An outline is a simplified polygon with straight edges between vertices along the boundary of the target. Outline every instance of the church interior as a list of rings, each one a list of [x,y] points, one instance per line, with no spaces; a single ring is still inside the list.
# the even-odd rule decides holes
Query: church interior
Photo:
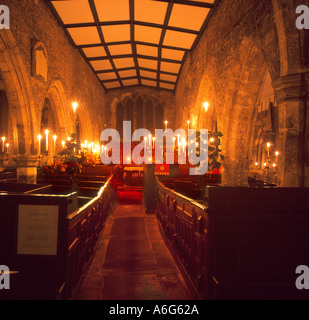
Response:
[[[308,299],[309,263],[309,96],[309,0],[4,0],[1,5],[0,62],[0,300],[206,300]],[[205,172],[196,170],[203,163],[207,165]],[[199,161],[189,162],[191,152]],[[165,134],[159,145],[159,133]]]

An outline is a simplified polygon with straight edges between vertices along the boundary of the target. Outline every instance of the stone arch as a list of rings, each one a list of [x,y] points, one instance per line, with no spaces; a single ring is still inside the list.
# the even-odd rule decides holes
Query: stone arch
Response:
[[[195,110],[191,115],[190,121],[191,121],[193,127],[196,127],[202,129],[207,129],[210,131],[215,131],[218,127],[218,114],[217,110],[218,108],[213,81],[209,78],[209,73],[205,73],[200,83],[196,101]],[[206,111],[204,105],[206,101],[209,105],[207,112]]]
[[[46,100],[50,101],[50,106],[52,110],[55,120],[56,125],[55,130],[58,130],[55,133],[59,138],[64,139],[69,136],[73,132],[74,128],[74,122],[71,118],[69,113],[67,100],[65,95],[63,86],[60,80],[52,80],[49,85],[46,92],[44,104]],[[44,105],[43,103],[42,109],[40,114],[42,115]],[[41,132],[41,126],[37,129]]]
[[[226,129],[228,136],[224,144],[224,148],[227,158],[225,165],[225,176],[224,183],[231,185],[246,185],[248,182],[248,177],[250,161],[252,162],[250,151],[254,142],[254,132],[256,117],[256,113],[259,102],[260,93],[268,70],[268,65],[262,50],[257,47],[253,42],[247,47],[249,39],[245,39],[247,50],[239,77],[235,80],[230,110],[226,115],[229,120]]]
[[[5,86],[12,123],[12,134],[13,140],[11,144],[13,152],[16,154],[27,154],[34,153],[34,146],[35,142],[34,135],[34,130],[37,126],[37,121],[34,101],[31,92],[31,87],[30,80],[27,69],[23,61],[20,51],[12,33],[10,30],[3,30],[0,35],[0,70]]]

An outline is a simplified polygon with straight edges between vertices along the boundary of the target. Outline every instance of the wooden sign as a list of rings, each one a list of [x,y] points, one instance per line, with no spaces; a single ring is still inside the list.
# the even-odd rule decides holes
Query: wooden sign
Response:
[[[19,205],[18,210],[18,225],[17,254],[22,255],[43,255],[52,256],[57,255],[58,230],[59,206],[30,205]]]

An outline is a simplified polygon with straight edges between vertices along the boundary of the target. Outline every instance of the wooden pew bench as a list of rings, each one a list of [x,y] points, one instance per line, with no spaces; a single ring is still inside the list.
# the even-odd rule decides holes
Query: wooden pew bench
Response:
[[[0,300],[7,299],[69,299],[74,292],[95,250],[100,232],[116,198],[114,190],[110,185],[110,178],[102,188],[93,190],[92,196],[78,196],[77,191],[60,195],[51,194],[34,194],[0,193],[0,241],[1,263],[8,266],[13,271],[17,271],[12,275],[11,290],[0,290]]]
[[[202,299],[309,299],[309,293],[305,290],[297,290],[295,282],[298,277],[295,273],[298,266],[303,265],[309,266],[309,188],[256,188],[206,187],[207,202],[202,205],[165,187],[162,183],[158,183],[158,199],[157,216],[164,234],[193,284]]]

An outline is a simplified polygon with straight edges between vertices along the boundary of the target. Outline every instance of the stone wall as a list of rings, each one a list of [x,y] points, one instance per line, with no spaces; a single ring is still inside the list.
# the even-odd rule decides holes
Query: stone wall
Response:
[[[107,126],[114,126],[116,121],[114,108],[116,101],[127,95],[141,94],[156,97],[167,108],[165,114],[171,123],[175,119],[174,108],[174,97],[172,93],[164,90],[160,91],[155,88],[129,88],[121,90],[112,90],[107,93],[80,54],[69,41],[61,27],[56,20],[46,2],[42,0],[6,0],[2,3],[10,8],[11,18],[11,30],[0,30],[0,73],[4,84],[0,86],[5,90],[9,100],[11,124],[10,132],[11,152],[15,154],[20,153],[30,153],[35,154],[38,150],[38,134],[44,135],[41,126],[42,109],[46,98],[51,102],[56,124],[51,135],[57,134],[60,149],[60,142],[68,137],[74,130],[74,116],[71,103],[78,101],[77,115],[80,121],[82,139],[98,143],[101,131]]]
[[[7,90],[12,110],[11,115],[16,118],[21,118],[13,120],[23,127],[24,137],[15,135],[15,152],[18,153],[18,139],[26,139],[26,153],[35,153],[37,149],[36,137],[40,132],[41,115],[44,102],[47,97],[51,100],[56,117],[59,124],[59,132],[55,132],[59,138],[59,143],[73,132],[74,117],[71,103],[76,100],[79,104],[78,115],[81,120],[82,131],[89,141],[97,136],[97,132],[102,126],[98,113],[104,108],[105,94],[104,90],[99,82],[79,53],[71,44],[44,1],[15,1],[7,0],[2,3],[10,7],[11,17],[11,30],[0,30],[1,48],[1,70],[7,86]],[[34,56],[36,47],[43,47],[37,60]],[[15,115],[20,112],[20,116]]]
[[[295,10],[299,1],[271,0],[222,0],[218,5],[207,27],[196,48],[189,54],[181,75],[176,92],[177,118],[178,126],[184,126],[188,119],[198,127],[204,127],[207,120],[207,129],[213,129],[217,120],[219,130],[223,132],[223,152],[227,157],[223,164],[224,170],[224,183],[231,185],[246,185],[249,168],[253,161],[251,154],[256,119],[262,86],[268,71],[271,76],[274,88],[274,82],[289,74],[301,73],[305,74],[309,72],[304,59],[300,54],[305,40],[303,32],[298,30],[295,26],[296,17]],[[301,181],[304,177],[304,170],[300,174],[299,169],[307,161],[304,152],[305,138],[300,147],[296,139],[302,134],[298,124],[301,117],[305,117],[304,107],[300,105],[300,94],[294,94],[292,98],[286,97],[278,102],[279,112],[279,132],[276,143],[281,154],[279,185],[294,186],[302,185]],[[293,137],[293,144],[290,143],[286,134],[286,106],[280,105],[288,99],[294,100],[294,118],[291,133]],[[294,92],[297,86],[299,91],[304,91],[308,84],[305,76],[302,86],[299,81],[294,82]],[[206,115],[203,105],[204,100],[209,102],[209,109]],[[308,93],[304,99],[308,102]],[[287,150],[286,145],[292,145]],[[297,154],[291,157],[291,152]],[[275,90],[278,101],[277,90]]]

